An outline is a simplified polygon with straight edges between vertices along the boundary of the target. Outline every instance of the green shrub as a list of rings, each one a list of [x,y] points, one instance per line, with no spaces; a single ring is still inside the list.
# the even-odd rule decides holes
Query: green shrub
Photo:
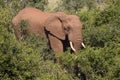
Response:
[[[91,46],[94,47],[104,47],[105,45],[105,43],[113,41],[116,43],[119,43],[120,37],[119,39],[120,29],[117,27],[110,26],[112,27],[108,26],[110,27],[106,26],[103,26],[99,27],[90,27],[83,30],[83,34],[84,40],[86,44]]]
[[[86,48],[88,49],[82,50],[79,52],[78,53],[76,58],[76,56],[72,54],[68,54],[68,53],[63,55],[60,59],[61,63],[64,67],[71,75],[72,76],[77,79],[82,79],[80,80],[84,79],[93,80],[99,79],[106,80],[111,80],[118,79],[119,77],[119,73],[120,75],[119,70],[120,70],[119,66],[120,66],[119,60],[118,56],[119,58],[119,53],[120,49],[119,48],[118,49],[119,45],[113,48],[111,45],[111,47],[107,47],[107,45],[103,48],[96,49],[89,47]],[[117,61],[119,62],[116,62]]]
[[[24,40],[22,41],[18,41],[15,36],[11,23],[12,18],[16,13],[17,12],[24,7],[24,2],[27,2],[27,0],[24,0],[22,4],[20,1],[11,1],[11,5],[10,7],[9,1],[7,2],[0,0],[0,53],[0,80],[28,80],[26,79],[35,80],[119,80],[120,78],[120,48],[120,41],[119,14],[119,2],[120,0],[110,0],[109,5],[101,11],[102,10],[91,9],[88,11],[79,11],[77,14],[80,18],[83,24],[83,38],[87,48],[82,50],[78,51],[76,55],[72,54],[70,54],[70,50],[69,50],[59,57],[56,57],[53,53],[49,48],[47,44],[47,40],[39,38],[37,34],[33,34],[32,36],[24,36]],[[40,8],[39,4],[40,2],[38,1],[45,1],[43,0],[30,0],[28,5],[31,5],[35,7]],[[26,32],[26,26],[25,28],[26,23],[23,22],[21,25],[21,32]],[[54,58],[59,58],[59,63],[54,63]],[[73,9],[69,11],[66,12],[70,13],[75,14]],[[36,4],[36,6],[33,5]]]
[[[109,3],[109,6],[99,13],[100,14],[96,16],[96,20],[95,25],[98,26],[104,24],[109,24],[115,26],[119,26],[120,22],[119,23],[120,18],[119,14],[120,16],[119,6],[120,8],[120,1],[118,0],[113,0],[109,2],[108,0]]]

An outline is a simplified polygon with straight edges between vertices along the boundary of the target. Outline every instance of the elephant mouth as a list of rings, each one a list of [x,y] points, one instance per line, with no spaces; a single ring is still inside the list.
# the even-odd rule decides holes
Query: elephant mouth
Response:
[[[73,42],[70,41],[70,46],[73,51],[76,52],[76,49],[74,47]],[[85,44],[82,42],[81,45],[84,47],[82,48],[86,48]]]

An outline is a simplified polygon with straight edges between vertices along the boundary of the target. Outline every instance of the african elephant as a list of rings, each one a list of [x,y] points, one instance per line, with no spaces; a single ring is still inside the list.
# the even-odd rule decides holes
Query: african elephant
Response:
[[[47,37],[49,42],[50,46],[55,53],[59,53],[63,52],[68,48],[66,47],[71,47],[71,49],[74,53],[75,52],[79,49],[81,48],[81,46],[85,47],[84,43],[83,45],[82,30],[82,25],[79,19],[80,18],[74,15],[68,15],[63,12],[49,13],[43,12],[37,9],[28,7],[23,9],[14,17],[12,21],[13,25],[13,28],[16,36],[18,40],[22,39],[22,35],[17,26],[22,20],[26,20],[30,23],[27,26],[27,33],[30,35],[34,33],[38,33],[40,37]]]

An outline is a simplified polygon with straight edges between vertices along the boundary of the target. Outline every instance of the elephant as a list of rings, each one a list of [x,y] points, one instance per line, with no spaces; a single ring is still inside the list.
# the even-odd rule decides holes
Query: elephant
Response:
[[[12,21],[14,32],[16,36],[17,39],[20,40],[22,39],[22,33],[20,32],[19,27],[17,27],[19,23],[23,20],[27,20],[28,21],[27,30],[27,34],[31,35],[31,34],[35,33],[39,34],[40,37],[44,37],[48,39],[48,42],[51,49],[56,53],[60,53],[65,52],[68,47],[70,47],[72,51],[76,53],[81,47],[84,47],[85,49],[85,46],[83,42],[82,31],[82,25],[80,21],[78,16],[74,15],[67,14],[63,12],[56,12],[52,13],[44,12],[38,9],[30,7],[27,7],[19,11],[17,15],[12,19]]]

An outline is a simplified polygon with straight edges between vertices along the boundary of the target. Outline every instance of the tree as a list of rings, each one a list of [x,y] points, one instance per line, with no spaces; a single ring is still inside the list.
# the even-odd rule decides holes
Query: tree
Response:
[[[88,9],[89,10],[94,8],[95,6],[95,1],[93,0],[88,0],[90,1],[86,0],[63,0],[63,5],[62,3],[61,7],[64,7],[65,10],[75,10],[73,11],[77,13],[81,8],[82,8],[86,6]]]

